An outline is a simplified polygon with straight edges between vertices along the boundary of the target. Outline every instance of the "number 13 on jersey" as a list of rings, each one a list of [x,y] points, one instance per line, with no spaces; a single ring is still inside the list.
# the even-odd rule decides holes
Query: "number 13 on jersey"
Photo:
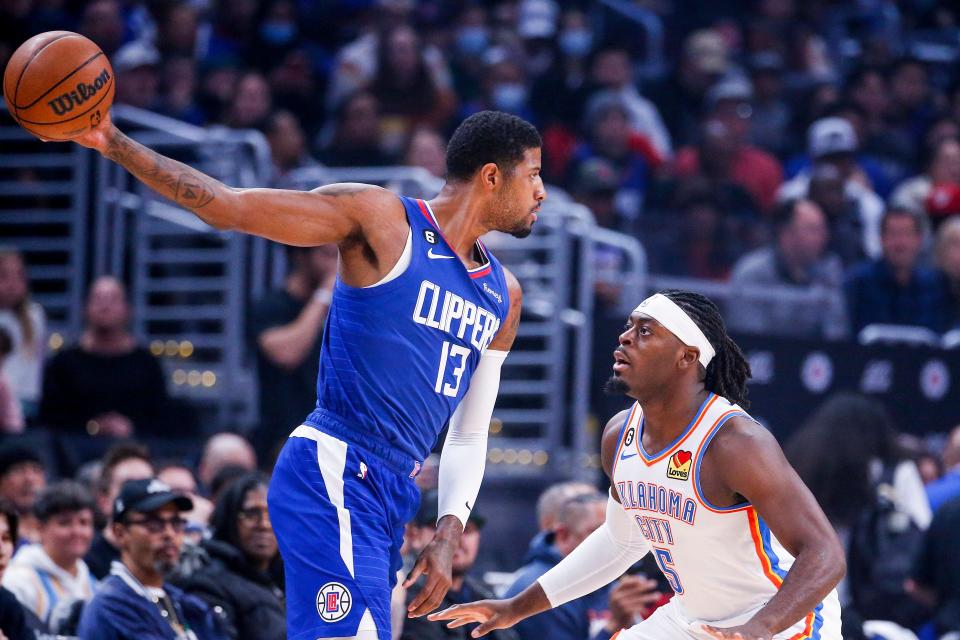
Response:
[[[444,341],[442,347],[435,387],[435,392],[451,397],[457,396],[462,376],[465,370],[470,350],[463,346]],[[453,378],[452,382],[446,382],[446,371],[450,362],[452,362],[450,374]]]

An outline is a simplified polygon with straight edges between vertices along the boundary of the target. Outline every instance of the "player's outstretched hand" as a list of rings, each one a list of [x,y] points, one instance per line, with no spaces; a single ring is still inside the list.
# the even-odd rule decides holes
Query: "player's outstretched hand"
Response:
[[[426,575],[427,579],[421,591],[408,606],[408,617],[420,617],[436,609],[441,603],[452,583],[452,559],[459,542],[435,534],[434,538],[421,552],[413,568],[403,584],[404,589],[412,586],[421,575]]]
[[[759,629],[749,623],[740,626],[724,629],[720,629],[707,625],[703,625],[703,630],[718,640],[772,640],[773,634],[764,629]]]
[[[432,621],[452,620],[447,624],[447,628],[455,628],[474,623],[480,623],[478,627],[471,632],[471,637],[476,638],[480,637],[491,631],[509,628],[522,618],[512,611],[512,600],[482,600],[473,603],[454,605],[442,611],[428,615],[428,619]]]
[[[109,111],[103,115],[99,124],[89,129],[88,131],[72,140],[83,146],[102,152],[107,148],[109,138],[113,131],[114,127]]]

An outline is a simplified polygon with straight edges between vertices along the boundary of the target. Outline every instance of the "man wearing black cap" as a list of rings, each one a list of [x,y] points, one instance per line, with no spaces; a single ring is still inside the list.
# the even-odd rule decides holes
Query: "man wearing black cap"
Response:
[[[37,453],[24,446],[17,444],[7,444],[0,448],[0,497],[10,501],[19,514],[19,533],[21,541],[25,543],[39,542],[39,525],[33,513],[33,507],[38,495],[46,486],[46,475],[42,460]]]
[[[192,509],[193,503],[188,497],[175,493],[164,483],[154,478],[125,482],[113,504],[112,531],[121,551],[121,561],[113,563],[110,574],[83,613],[78,633],[80,640],[220,640],[223,636],[209,607],[200,600],[186,594],[165,582],[165,575],[175,567],[179,559],[185,521],[181,514]]]
[[[491,598],[492,594],[491,588],[479,579],[468,575],[476,560],[480,542],[480,531],[486,521],[475,507],[470,514],[452,561],[452,585],[439,606],[445,608],[455,604],[469,602],[477,598]],[[468,639],[473,626],[447,630],[445,623],[429,621],[426,617],[405,619],[401,640],[451,640]],[[438,516],[438,496],[436,490],[430,490],[423,495],[418,513],[408,527],[408,538],[414,548],[420,546],[420,540],[425,546],[433,537]],[[489,635],[494,640],[517,640],[518,636],[514,630],[497,630]],[[410,588],[407,594],[407,604],[414,599],[422,587],[420,582]]]

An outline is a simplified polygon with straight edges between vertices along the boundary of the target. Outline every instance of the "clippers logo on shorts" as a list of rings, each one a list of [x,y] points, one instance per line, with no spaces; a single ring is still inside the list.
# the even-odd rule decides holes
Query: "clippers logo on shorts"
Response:
[[[317,595],[317,610],[320,616],[325,622],[332,623],[340,620],[347,616],[350,611],[352,604],[352,596],[348,589],[341,583],[331,582],[322,586]]]
[[[691,452],[681,450],[672,455],[669,460],[667,472],[667,477],[672,479],[681,480],[688,480],[692,461],[692,456]]]

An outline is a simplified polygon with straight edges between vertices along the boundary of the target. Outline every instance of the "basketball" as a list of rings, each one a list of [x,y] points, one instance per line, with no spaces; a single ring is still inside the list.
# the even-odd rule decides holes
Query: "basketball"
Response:
[[[53,140],[67,140],[77,137],[99,123],[112,104],[115,90],[114,73],[107,57],[93,41],[79,34],[67,31],[51,31],[36,35],[25,42],[13,54],[4,72],[4,95],[11,116],[27,131],[42,138]]]

